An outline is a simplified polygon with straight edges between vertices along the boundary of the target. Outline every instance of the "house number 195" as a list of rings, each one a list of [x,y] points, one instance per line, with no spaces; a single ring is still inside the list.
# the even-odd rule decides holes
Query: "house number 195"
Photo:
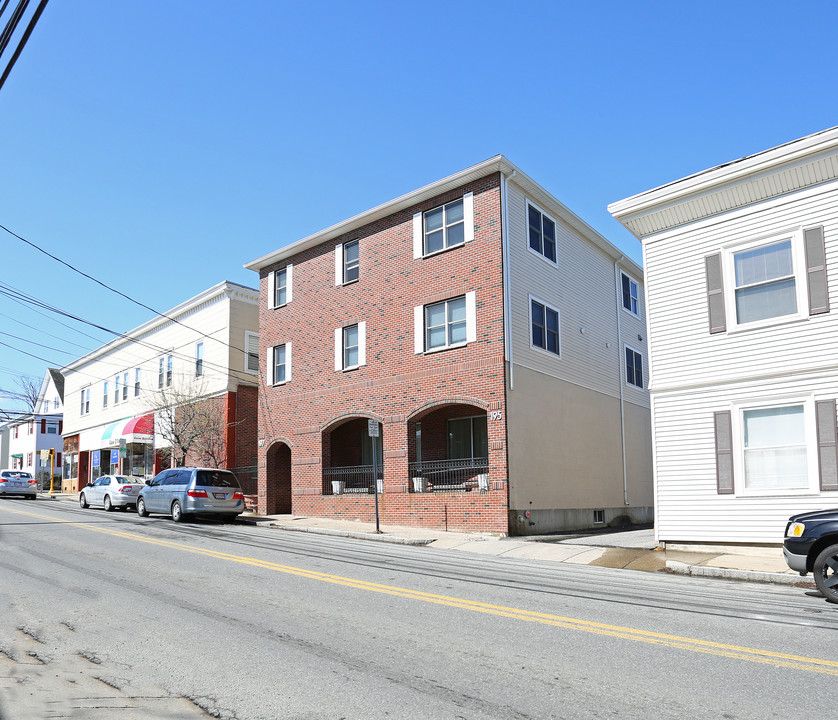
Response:
[[[489,414],[489,418],[494,421],[497,420],[501,420],[503,416],[503,411],[501,410],[497,410],[495,411],[491,411]]]

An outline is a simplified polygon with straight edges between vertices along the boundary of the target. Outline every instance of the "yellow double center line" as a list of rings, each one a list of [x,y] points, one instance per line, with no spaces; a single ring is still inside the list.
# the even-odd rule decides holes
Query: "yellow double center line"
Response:
[[[185,545],[181,543],[145,537],[133,533],[1,507],[5,511],[40,519],[70,524],[76,527],[116,537],[150,544],[175,550],[251,566],[342,586],[507,618],[646,643],[695,652],[812,672],[838,676],[838,661],[821,659],[763,650],[595,622],[514,608],[364,581],[222,552]]]

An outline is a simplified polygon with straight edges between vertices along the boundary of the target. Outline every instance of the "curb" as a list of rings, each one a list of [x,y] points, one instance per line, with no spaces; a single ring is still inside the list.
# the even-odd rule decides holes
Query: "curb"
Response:
[[[270,523],[269,527],[292,532],[298,532],[350,538],[368,540],[393,544],[416,546],[426,546],[435,541],[433,538],[406,538],[380,534],[322,528],[290,526],[277,523]],[[255,521],[248,524],[260,524]]]
[[[732,580],[804,587],[815,586],[812,582],[804,579],[800,576],[791,574],[735,569],[691,565],[678,561],[666,561],[666,569],[669,573],[700,577],[708,577]]]

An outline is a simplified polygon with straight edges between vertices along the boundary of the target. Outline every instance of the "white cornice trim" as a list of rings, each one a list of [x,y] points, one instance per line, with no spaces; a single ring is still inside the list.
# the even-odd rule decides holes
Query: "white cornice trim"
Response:
[[[117,349],[123,345],[146,336],[188,315],[202,305],[206,305],[235,293],[249,296],[251,302],[258,304],[259,296],[259,290],[227,281],[223,281],[175,307],[120,336],[61,368],[60,372],[65,375],[76,370],[92,361]]]
[[[602,249],[615,260],[623,259],[631,269],[642,277],[642,269],[615,246],[520,169],[502,155],[497,155],[485,161],[399,197],[256,259],[244,265],[245,268],[257,272],[268,266],[286,259],[315,246],[359,229],[369,224],[496,172],[511,175],[515,173],[513,181],[519,184],[529,194],[547,201],[557,212],[558,216],[594,244]]]
[[[715,167],[609,205],[608,211],[638,238],[693,221],[833,179],[838,175],[838,126],[741,159]]]

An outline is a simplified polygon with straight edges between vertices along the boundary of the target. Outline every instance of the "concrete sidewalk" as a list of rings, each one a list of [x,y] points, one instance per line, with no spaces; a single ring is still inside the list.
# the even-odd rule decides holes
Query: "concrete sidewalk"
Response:
[[[665,571],[670,573],[744,581],[814,587],[811,577],[801,577],[786,566],[781,547],[747,546],[715,546],[669,545],[664,549],[656,545],[653,529],[525,537],[500,537],[491,534],[467,533],[384,524],[380,526],[381,532],[376,534],[374,523],[292,515],[263,515],[247,512],[239,517],[238,522],[287,531],[304,532],[442,549],[449,549],[486,555],[656,572]],[[78,494],[41,494],[39,498],[77,502]]]
[[[723,546],[668,546],[665,550],[656,545],[653,529],[608,532],[604,533],[523,537],[499,537],[491,534],[465,533],[383,524],[380,533],[375,533],[374,523],[288,515],[262,516],[245,512],[238,521],[289,531],[306,532],[364,539],[373,541],[425,546],[488,555],[647,571],[666,571],[671,573],[745,581],[815,587],[810,578],[803,578],[786,566],[781,547]]]

